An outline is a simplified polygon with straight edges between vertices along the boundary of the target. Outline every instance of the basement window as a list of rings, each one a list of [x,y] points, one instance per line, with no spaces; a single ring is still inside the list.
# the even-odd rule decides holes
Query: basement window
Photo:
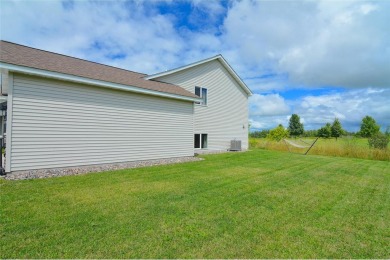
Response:
[[[194,148],[199,149],[205,149],[207,148],[208,138],[208,134],[195,134],[194,137]]]
[[[200,96],[198,97],[202,98],[202,102],[196,102],[196,104],[200,104],[206,106],[207,104],[207,98],[208,92],[207,88],[197,87],[196,85],[195,90],[195,95]]]

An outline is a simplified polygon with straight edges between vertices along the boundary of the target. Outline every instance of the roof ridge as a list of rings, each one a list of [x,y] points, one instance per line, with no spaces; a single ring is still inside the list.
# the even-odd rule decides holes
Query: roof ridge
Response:
[[[84,59],[68,55],[54,52],[41,49],[34,47],[32,47],[25,45],[4,40],[0,40],[0,42],[3,42],[20,46],[31,49],[33,49],[44,52],[56,55],[62,56],[73,59],[95,64],[112,68],[121,70],[138,74],[142,74],[140,76],[140,78],[143,78],[149,74],[134,71],[117,67],[101,63],[97,62],[91,61]]]

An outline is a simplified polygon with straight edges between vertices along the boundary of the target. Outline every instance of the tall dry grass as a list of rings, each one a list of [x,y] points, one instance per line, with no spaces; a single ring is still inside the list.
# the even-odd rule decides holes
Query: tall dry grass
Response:
[[[328,156],[343,157],[367,159],[375,160],[390,161],[390,151],[389,147],[385,150],[369,148],[367,139],[363,138],[349,138],[340,138],[336,141],[335,139],[319,139],[308,154],[323,155]],[[265,138],[250,138],[249,142],[250,148],[257,148],[271,150],[283,151],[304,154],[307,148],[303,149],[295,147],[282,141],[278,142],[269,140]],[[304,144],[304,142],[313,143],[315,139],[309,139],[298,139],[296,140],[292,139],[292,141],[300,144]]]

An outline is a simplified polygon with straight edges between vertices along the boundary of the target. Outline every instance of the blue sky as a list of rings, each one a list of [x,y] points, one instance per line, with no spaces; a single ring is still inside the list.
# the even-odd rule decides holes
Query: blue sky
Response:
[[[390,125],[390,36],[387,19],[390,15],[390,1],[217,1],[209,0],[179,1],[18,1],[2,0],[0,4],[1,23],[0,34],[1,39],[140,72],[151,74],[180,66],[219,54],[223,55],[254,93],[250,100],[250,121],[253,129],[269,129],[281,124],[287,126],[289,117],[293,112],[300,115],[306,129],[316,129],[338,117],[346,130],[357,131],[364,115],[372,115],[384,130]]]

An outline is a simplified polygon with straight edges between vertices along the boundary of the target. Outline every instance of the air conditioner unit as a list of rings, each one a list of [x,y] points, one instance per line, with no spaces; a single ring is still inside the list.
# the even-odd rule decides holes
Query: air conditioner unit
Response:
[[[231,144],[230,151],[241,151],[241,140],[231,140]]]

